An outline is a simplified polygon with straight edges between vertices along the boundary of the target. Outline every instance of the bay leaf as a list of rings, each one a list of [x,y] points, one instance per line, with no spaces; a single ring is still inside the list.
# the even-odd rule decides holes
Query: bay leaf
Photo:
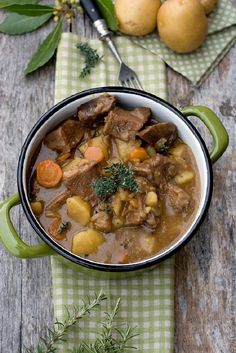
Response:
[[[50,33],[40,45],[30,61],[25,71],[26,75],[34,71],[45,64],[51,59],[55,52],[58,46],[61,37],[62,29],[62,21],[59,21],[57,25],[54,30]]]
[[[118,29],[118,24],[115,13],[114,5],[112,1],[113,0],[96,0],[96,2],[100,11],[108,26],[112,31],[117,31]]]
[[[18,35],[31,32],[35,30],[41,26],[45,23],[52,17],[52,13],[50,13],[40,16],[34,17],[36,16],[26,16],[13,13],[13,14],[8,15],[5,19],[0,25],[0,32],[5,33],[11,35]]]
[[[17,13],[21,15],[30,16],[41,16],[48,13],[52,13],[54,10],[54,8],[50,6],[46,6],[37,4],[33,4],[17,5],[18,4],[10,6],[9,6],[5,8],[6,11],[11,12]]]
[[[35,4],[39,1],[37,0],[0,0],[0,9],[11,6],[11,5],[15,5],[17,4],[21,5],[28,4]]]

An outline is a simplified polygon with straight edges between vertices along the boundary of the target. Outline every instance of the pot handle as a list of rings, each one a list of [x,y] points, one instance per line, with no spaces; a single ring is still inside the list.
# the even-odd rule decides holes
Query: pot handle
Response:
[[[227,132],[224,126],[220,120],[214,112],[210,109],[204,106],[188,106],[181,110],[182,114],[187,117],[192,116],[198,117],[206,126],[209,130],[213,138],[213,142],[214,146],[211,152],[210,151],[210,156],[212,163],[216,162],[221,156],[225,151],[228,145],[229,141],[229,137]]]
[[[45,244],[33,245],[28,245],[24,242],[21,239],[17,233],[12,223],[10,216],[10,212],[11,208],[19,204],[20,202],[19,194],[17,193],[10,197],[10,198],[0,205],[0,241],[9,253],[16,257],[21,258],[33,258],[51,255],[55,253],[50,247]]]

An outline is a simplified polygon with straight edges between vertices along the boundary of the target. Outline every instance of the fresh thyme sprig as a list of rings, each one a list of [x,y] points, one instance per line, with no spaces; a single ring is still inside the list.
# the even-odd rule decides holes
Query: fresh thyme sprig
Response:
[[[47,4],[40,4],[40,1],[26,1],[0,0],[0,10],[2,9],[9,13],[0,24],[0,32],[10,35],[16,35],[29,33],[39,28],[50,20],[54,20],[56,24],[54,28],[41,43],[29,62],[25,71],[25,75],[29,74],[45,65],[53,56],[59,44],[62,32],[62,23],[63,23],[71,28],[73,23],[83,10],[78,0],[55,0],[55,5]],[[96,2],[100,10],[110,29],[114,31],[118,30],[117,20],[116,19],[114,5],[112,0],[97,0]],[[101,59],[95,50],[93,54],[89,54],[89,60],[81,74],[83,77],[90,73],[90,69],[96,65]]]
[[[123,164],[121,163],[115,163],[110,166],[105,167],[104,170],[108,176],[93,181],[91,185],[92,187],[100,198],[104,198],[111,195],[117,191],[118,187],[133,192],[138,192],[139,188],[137,183],[135,179],[134,172]]]
[[[96,50],[90,47],[88,43],[79,43],[78,42],[77,47],[80,51],[80,52],[85,58],[85,65],[83,69],[81,70],[79,78],[84,78],[87,76],[91,73],[91,69],[95,67],[102,59],[102,56],[99,56],[99,55]]]
[[[123,189],[128,190],[132,192],[138,192],[139,188],[137,183],[135,179],[133,170],[125,166],[124,164],[120,163],[115,163],[110,166],[104,168],[106,172],[112,175],[117,181],[118,186],[122,188]]]
[[[131,339],[137,335],[132,328],[127,325],[124,329],[121,325],[120,328],[115,327],[114,320],[118,313],[120,304],[120,299],[118,299],[114,308],[111,313],[107,312],[105,314],[105,320],[102,324],[102,329],[98,336],[93,343],[82,342],[77,349],[74,349],[73,353],[124,353],[128,349],[135,349],[135,347],[129,345],[128,343]]]
[[[89,313],[100,305],[102,301],[106,299],[106,296],[101,292],[92,299],[88,298],[80,307],[75,307],[71,314],[67,308],[67,319],[63,322],[56,320],[55,324],[53,329],[47,329],[47,337],[41,337],[38,345],[35,350],[30,349],[26,349],[25,353],[55,353],[57,350],[56,344],[60,343],[66,339],[66,335],[71,327],[77,324],[77,322],[85,316],[89,314]]]

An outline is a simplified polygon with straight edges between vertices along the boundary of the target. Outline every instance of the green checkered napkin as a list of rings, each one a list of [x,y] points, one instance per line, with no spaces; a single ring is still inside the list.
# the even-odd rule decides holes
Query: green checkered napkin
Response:
[[[194,85],[199,86],[205,80],[236,41],[236,10],[231,4],[230,0],[219,0],[218,8],[209,16],[209,24],[208,35],[203,45],[197,50],[189,54],[178,54],[167,48],[160,40],[156,33],[142,37],[136,37],[132,40],[137,44],[162,58],[169,66],[190,80]]]
[[[99,292],[102,287],[110,300],[104,303],[102,308],[106,310],[109,301],[111,305],[121,296],[121,308],[120,317],[123,322],[128,322],[133,326],[137,325],[140,335],[131,342],[139,348],[137,352],[154,353],[168,353],[173,352],[174,302],[174,259],[168,259],[157,268],[138,276],[116,280],[97,279],[83,274],[66,267],[57,257],[52,257],[52,274],[55,317],[62,320],[66,315],[65,305],[71,308],[81,303],[81,299]],[[98,40],[86,40],[94,48],[98,49],[99,54],[103,56],[103,60],[86,80],[79,80],[79,74],[84,62],[75,46],[81,39],[76,35],[68,33],[63,33],[57,54],[55,98],[56,102],[76,92],[92,87],[117,84],[116,78],[118,69],[117,63],[106,47]],[[154,55],[130,42],[127,38],[117,38],[117,45],[124,60],[136,70],[145,89],[166,99],[166,80],[164,63]],[[95,314],[80,323],[80,328],[75,328],[70,332],[68,342],[63,343],[60,352],[67,353],[83,339],[94,339],[96,333],[99,329],[99,324],[101,320],[101,313],[99,309]]]

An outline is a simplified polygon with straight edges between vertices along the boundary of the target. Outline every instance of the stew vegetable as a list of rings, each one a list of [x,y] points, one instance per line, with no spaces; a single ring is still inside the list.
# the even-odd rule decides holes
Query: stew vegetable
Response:
[[[168,246],[186,231],[194,216],[199,205],[200,180],[195,159],[190,147],[179,138],[175,124],[153,120],[151,109],[143,107],[130,110],[119,106],[114,96],[103,94],[79,107],[76,115],[67,119],[44,138],[32,166],[30,185],[30,198],[32,210],[39,221],[48,234],[65,248],[75,254],[101,263],[131,263],[153,256]]]

